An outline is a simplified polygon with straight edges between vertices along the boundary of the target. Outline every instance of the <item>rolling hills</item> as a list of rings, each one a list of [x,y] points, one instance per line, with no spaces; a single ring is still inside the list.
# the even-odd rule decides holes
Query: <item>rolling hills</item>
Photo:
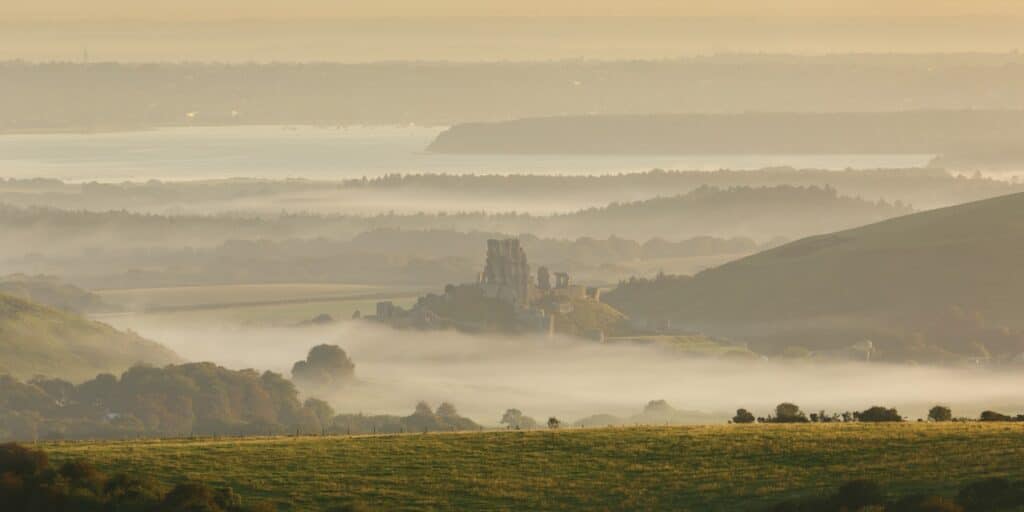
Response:
[[[816,350],[833,350],[871,339],[884,357],[895,359],[947,359],[962,356],[985,359],[1011,358],[1024,351],[1024,318],[1019,314],[1024,306],[1024,276],[1019,269],[1024,257],[1024,193],[1012,195],[904,216],[858,228],[806,238],[687,277],[664,276],[653,280],[632,280],[604,296],[609,303],[635,317],[672,319],[680,327],[741,339],[769,353],[797,344]]]
[[[75,381],[91,378],[102,372],[120,372],[139,362],[160,365],[180,361],[174,353],[158,344],[130,332],[121,332],[105,324],[87,319],[76,314],[55,309],[10,296],[0,294],[0,357],[0,374],[9,374],[19,378],[29,378],[39,374]]]

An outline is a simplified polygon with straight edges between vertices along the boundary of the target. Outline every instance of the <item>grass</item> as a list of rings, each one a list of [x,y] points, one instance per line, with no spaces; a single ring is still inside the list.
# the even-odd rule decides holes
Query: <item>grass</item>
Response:
[[[1019,477],[1024,469],[1024,427],[1014,424],[951,423],[883,425],[774,425],[622,428],[552,431],[416,434],[388,436],[271,438],[44,444],[43,448],[57,461],[84,456],[107,470],[148,473],[169,484],[191,477],[231,487],[251,500],[271,501],[284,510],[323,510],[353,497],[378,510],[755,510],[780,500],[823,493],[852,478],[874,478],[896,493],[927,492],[949,493],[964,482],[990,476]]]
[[[40,374],[78,381],[91,378],[102,372],[114,371],[119,372],[139,361],[160,365],[178,361],[178,357],[167,349],[133,333],[118,331],[106,324],[89,320],[76,314],[55,309],[20,299],[0,294],[0,374],[10,374],[21,379],[27,379]]]

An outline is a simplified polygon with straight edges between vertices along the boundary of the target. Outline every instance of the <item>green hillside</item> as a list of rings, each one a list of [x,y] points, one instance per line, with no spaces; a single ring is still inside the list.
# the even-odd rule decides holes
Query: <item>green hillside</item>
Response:
[[[28,378],[38,374],[76,381],[94,377],[101,372],[120,372],[138,362],[160,365],[178,361],[178,357],[170,350],[130,332],[121,332],[105,324],[90,320],[78,315],[44,306],[6,295],[0,295],[0,369],[0,374],[9,374],[21,378]]]
[[[192,478],[218,487],[229,486],[250,502],[270,501],[283,511],[330,510],[353,497],[371,510],[723,510],[758,510],[787,498],[806,497],[833,491],[839,484],[860,478],[880,480],[895,496],[921,492],[950,493],[964,483],[995,476],[1018,477],[1024,470],[1024,446],[1018,425],[973,423],[915,424],[726,425],[699,427],[653,427],[580,430],[198,440],[166,440],[96,443],[40,444],[55,462],[84,457],[108,471],[152,475],[168,485]]]
[[[712,335],[738,338],[768,352],[782,350],[789,345],[802,345],[813,350],[837,350],[865,339],[872,340],[882,358],[901,359],[1011,358],[1024,351],[1024,315],[1024,274],[1019,270],[1024,259],[1024,194],[1012,195],[910,215],[854,229],[807,238],[714,268],[692,276],[630,281],[605,295],[605,301],[633,317],[671,319],[677,327],[698,330]]]

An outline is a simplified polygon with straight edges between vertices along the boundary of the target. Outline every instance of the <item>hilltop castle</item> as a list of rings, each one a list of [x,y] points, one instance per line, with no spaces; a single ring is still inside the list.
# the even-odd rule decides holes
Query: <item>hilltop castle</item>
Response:
[[[478,274],[476,283],[446,286],[443,295],[431,294],[421,297],[413,307],[407,311],[389,302],[379,302],[375,319],[395,326],[425,329],[448,328],[470,331],[554,332],[579,330],[571,320],[576,307],[580,305],[592,305],[600,302],[600,290],[572,284],[569,274],[565,272],[552,273],[545,267],[538,267],[536,276],[532,275],[527,256],[518,239],[491,240],[487,241],[487,252],[483,271]],[[572,332],[596,338],[604,338],[600,329],[588,329],[586,333]],[[559,318],[564,326],[559,328]]]

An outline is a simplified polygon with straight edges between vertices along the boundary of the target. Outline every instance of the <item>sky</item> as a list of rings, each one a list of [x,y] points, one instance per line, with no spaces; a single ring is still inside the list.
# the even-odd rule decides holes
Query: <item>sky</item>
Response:
[[[218,20],[252,18],[273,19],[366,17],[385,16],[727,16],[955,16],[973,15],[1002,16],[1024,14],[1024,2],[1017,0],[777,0],[770,2],[759,0],[709,0],[695,1],[673,0],[466,0],[179,0],[172,2],[148,0],[9,0],[0,3],[0,20],[9,21],[29,20],[40,21],[116,19],[179,20]]]

